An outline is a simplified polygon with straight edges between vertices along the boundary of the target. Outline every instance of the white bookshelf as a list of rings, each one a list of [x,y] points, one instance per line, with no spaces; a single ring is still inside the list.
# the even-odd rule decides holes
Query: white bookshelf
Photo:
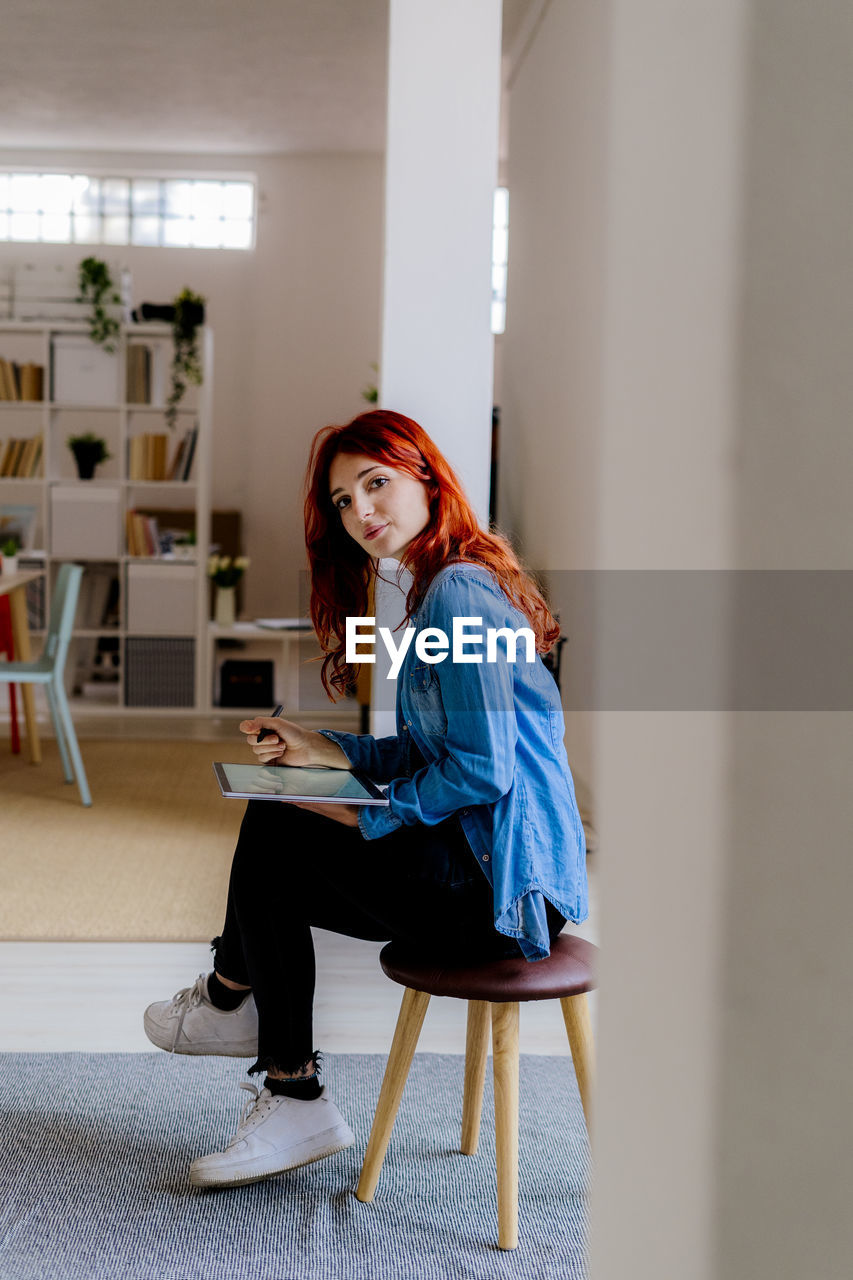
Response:
[[[76,684],[82,691],[74,706],[126,712],[200,712],[210,706],[209,588],[206,573],[210,531],[213,335],[209,328],[199,330],[204,376],[201,388],[189,387],[179,409],[175,431],[168,430],[164,404],[127,401],[127,350],[133,344],[147,345],[160,368],[150,383],[157,398],[167,395],[172,343],[168,325],[145,324],[122,326],[112,370],[115,396],[105,403],[102,382],[90,402],[85,399],[85,378],[75,386],[73,398],[56,397],[52,372],[56,351],[63,350],[64,369],[68,371],[69,353],[89,334],[86,323],[0,321],[0,357],[12,362],[41,364],[45,370],[43,401],[0,400],[0,459],[8,440],[43,436],[42,456],[37,476],[0,478],[0,506],[35,507],[34,544],[21,552],[25,562],[45,565],[45,618],[59,565],[71,559],[86,566],[68,670],[69,692]],[[194,512],[196,543],[193,554],[173,557],[130,555],[124,518],[129,510]],[[169,459],[188,428],[199,428],[190,473],[187,480],[138,480],[129,475],[130,440],[145,433],[167,433]],[[66,437],[90,431],[106,439],[111,458],[97,468],[95,479],[80,481]],[[81,679],[89,657],[108,648],[119,679]],[[115,607],[108,621],[105,610],[110,593]],[[146,662],[152,678],[146,685]]]

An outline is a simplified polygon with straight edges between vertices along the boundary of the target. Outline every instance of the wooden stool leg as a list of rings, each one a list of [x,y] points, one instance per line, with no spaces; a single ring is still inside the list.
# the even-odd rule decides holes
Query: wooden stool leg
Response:
[[[373,1198],[401,1098],[430,998],[429,994],[406,988],[404,995],[386,1068],[356,1193],[357,1200],[369,1203]]]
[[[494,1003],[492,1008],[493,1061],[496,1140],[499,1247],[505,1250],[515,1249],[518,1242],[517,1218],[518,1196],[518,1112],[519,1090],[519,1003]]]
[[[461,1153],[473,1156],[477,1151],[480,1129],[483,1095],[489,1043],[489,1005],[487,1001],[469,1000],[468,1007],[461,1144]]]
[[[560,1002],[563,1014],[588,1133],[591,1135],[592,1107],[592,1093],[594,1074],[594,1044],[587,995],[582,993],[576,996],[562,998]]]

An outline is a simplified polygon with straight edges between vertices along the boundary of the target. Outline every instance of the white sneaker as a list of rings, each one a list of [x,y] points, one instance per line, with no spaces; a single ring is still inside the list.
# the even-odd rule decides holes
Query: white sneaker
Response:
[[[258,1017],[254,999],[250,990],[238,1007],[232,1011],[220,1010],[210,1002],[207,989],[207,976],[201,973],[193,986],[178,991],[172,999],[151,1004],[144,1013],[144,1029],[149,1040],[157,1046],[170,1052],[197,1055],[215,1055],[241,1057],[258,1057]]]
[[[308,1101],[271,1094],[267,1087],[259,1091],[253,1084],[241,1083],[240,1088],[250,1091],[253,1096],[246,1104],[235,1134],[225,1150],[195,1160],[190,1167],[190,1183],[199,1187],[226,1187],[251,1183],[318,1160],[353,1145],[355,1137],[323,1086],[319,1098]]]

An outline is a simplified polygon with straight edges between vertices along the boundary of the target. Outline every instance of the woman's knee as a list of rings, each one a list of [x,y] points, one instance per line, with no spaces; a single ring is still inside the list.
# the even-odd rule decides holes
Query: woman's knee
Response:
[[[250,801],[245,812],[232,862],[230,884],[231,894],[243,903],[272,897],[279,902],[278,889],[296,888],[306,866],[306,851],[317,852],[317,831],[311,829],[311,819],[317,816],[292,804],[272,801]]]

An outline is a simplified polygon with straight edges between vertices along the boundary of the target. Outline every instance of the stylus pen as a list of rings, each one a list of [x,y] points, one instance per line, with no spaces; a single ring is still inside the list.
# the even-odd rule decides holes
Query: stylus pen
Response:
[[[262,728],[257,736],[257,743],[263,741],[265,737],[274,732],[274,730],[270,728]],[[280,717],[284,709],[282,705],[276,706],[271,714],[273,718]]]

